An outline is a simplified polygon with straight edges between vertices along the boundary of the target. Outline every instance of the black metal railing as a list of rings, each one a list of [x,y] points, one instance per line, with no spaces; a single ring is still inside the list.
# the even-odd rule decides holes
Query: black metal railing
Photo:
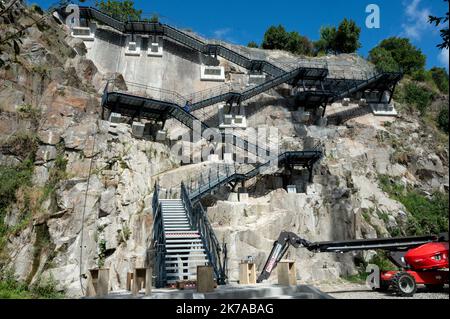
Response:
[[[154,257],[154,270],[156,279],[155,282],[155,287],[160,288],[165,287],[167,277],[165,264],[166,248],[166,241],[164,231],[163,223],[162,212],[160,204],[159,192],[160,190],[159,186],[156,182],[155,185],[152,202],[153,214],[153,221],[152,244],[152,248],[155,252]]]

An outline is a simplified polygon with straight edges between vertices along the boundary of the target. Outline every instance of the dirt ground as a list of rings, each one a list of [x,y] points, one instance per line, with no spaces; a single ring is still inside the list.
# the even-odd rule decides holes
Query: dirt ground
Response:
[[[449,299],[449,287],[447,284],[441,292],[430,292],[423,286],[419,286],[416,294],[412,297],[398,297],[390,290],[386,292],[380,292],[374,291],[365,285],[364,284],[348,283],[342,282],[344,283],[322,284],[315,285],[315,287],[337,299]]]

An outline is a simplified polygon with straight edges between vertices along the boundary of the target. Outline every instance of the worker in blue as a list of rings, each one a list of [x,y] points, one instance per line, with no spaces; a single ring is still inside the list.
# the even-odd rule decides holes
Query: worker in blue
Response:
[[[190,108],[192,100],[188,100],[183,108],[185,112],[186,111],[188,113],[190,113]]]

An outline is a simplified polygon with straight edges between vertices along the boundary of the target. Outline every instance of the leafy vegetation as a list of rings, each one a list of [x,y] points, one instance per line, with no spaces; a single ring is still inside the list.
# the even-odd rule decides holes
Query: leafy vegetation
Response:
[[[321,28],[320,33],[320,38],[315,44],[316,52],[333,53],[337,54],[342,53],[353,53],[357,51],[362,46],[359,40],[361,29],[353,20],[349,20],[345,18],[339,25],[337,28],[328,26]]]
[[[306,37],[301,35],[297,32],[287,32],[283,26],[279,25],[280,26],[273,26],[269,27],[265,33],[263,42],[261,46],[265,49],[275,49],[288,51],[295,54],[302,55],[313,55],[313,45],[311,41]],[[254,41],[251,45],[255,45]]]
[[[8,235],[10,231],[4,221],[9,205],[16,201],[16,194],[21,187],[31,187],[31,180],[33,172],[33,161],[28,160],[14,167],[4,166],[0,166],[0,252],[2,251]]]
[[[375,47],[374,49],[370,51],[369,56],[369,61],[371,61],[375,65],[377,70],[380,72],[398,72],[399,68],[398,64],[395,60],[390,52],[384,48],[380,47]]]
[[[389,68],[395,66],[394,61],[405,74],[412,75],[416,72],[424,69],[426,60],[425,55],[418,48],[411,44],[408,38],[391,37],[382,41],[378,46],[372,49],[369,53],[369,60],[376,65],[377,68],[382,69],[386,67]]]
[[[257,48],[260,46],[254,41],[250,41],[252,42],[249,42],[247,46],[250,48]]]
[[[40,278],[32,285],[27,285],[25,282],[17,280],[12,272],[7,270],[3,270],[0,274],[0,299],[59,299],[64,297],[64,292],[61,292],[56,289],[56,284],[53,278],[49,278],[45,280]]]
[[[449,132],[449,113],[448,104],[446,108],[445,105],[440,112],[437,120],[439,126],[442,130],[448,134]]]
[[[434,24],[437,28],[441,25],[443,26],[441,30],[440,29],[440,34],[442,39],[442,43],[438,44],[437,47],[441,49],[449,49],[449,38],[450,40],[449,28],[448,24],[449,18],[449,11],[447,11],[446,15],[442,17],[433,16],[429,16],[429,23]],[[444,2],[448,2],[448,0],[444,0]]]
[[[443,68],[433,67],[429,72],[432,79],[441,93],[448,94],[449,90],[449,75],[446,70],[446,69]]]
[[[448,214],[449,210],[449,203],[448,194],[445,194],[437,192],[431,196],[427,196],[414,189],[405,186],[395,180],[391,180],[388,176],[380,175],[379,178],[380,187],[392,198],[402,203],[406,208],[410,214],[410,218],[406,227],[406,231],[408,235],[418,235],[437,234],[443,232],[448,232],[448,228],[449,218]]]
[[[102,11],[121,21],[137,21],[141,20],[142,10],[135,9],[134,0],[115,1],[117,0],[101,0],[96,2],[96,6]]]
[[[404,86],[404,90],[403,101],[410,105],[415,106],[417,110],[419,110],[422,115],[425,114],[426,111],[431,102],[433,97],[433,93],[428,89],[413,82],[409,82]]]

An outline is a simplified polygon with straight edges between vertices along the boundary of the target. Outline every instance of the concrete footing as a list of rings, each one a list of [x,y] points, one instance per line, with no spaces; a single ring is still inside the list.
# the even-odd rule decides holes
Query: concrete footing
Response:
[[[369,105],[371,108],[374,115],[379,116],[397,116],[398,114],[399,113],[395,110],[394,105],[386,103],[370,103]]]
[[[122,119],[123,119],[120,113],[116,113],[112,112],[109,117],[109,122],[114,123],[122,123]]]
[[[197,266],[197,292],[202,293],[206,293],[213,292],[214,290],[215,284],[214,279],[213,270],[212,266]]]
[[[278,262],[277,268],[278,284],[282,286],[293,286],[297,284],[296,271],[295,262],[290,260],[282,260]]]
[[[241,263],[239,266],[239,284],[242,285],[252,285],[256,284],[256,265],[253,263]]]
[[[133,122],[132,125],[132,135],[136,137],[144,137],[145,125],[139,122]]]

